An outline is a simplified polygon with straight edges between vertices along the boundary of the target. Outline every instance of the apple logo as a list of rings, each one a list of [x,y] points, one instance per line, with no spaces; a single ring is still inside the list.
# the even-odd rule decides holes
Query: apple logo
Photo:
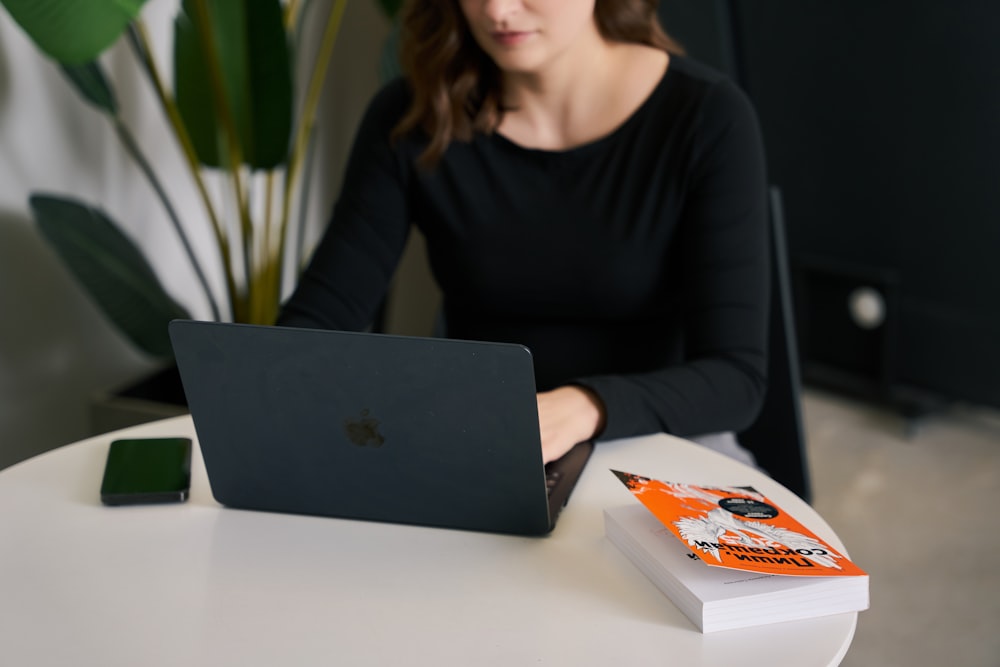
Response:
[[[356,419],[350,418],[344,420],[344,428],[348,438],[352,443],[360,447],[368,447],[377,448],[382,446],[385,440],[378,429],[379,425],[379,421],[371,415],[369,409],[365,408],[360,412],[360,418]]]

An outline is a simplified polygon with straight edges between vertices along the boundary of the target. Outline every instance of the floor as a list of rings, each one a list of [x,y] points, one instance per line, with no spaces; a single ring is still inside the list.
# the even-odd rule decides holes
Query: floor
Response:
[[[815,507],[841,537],[852,558],[871,575],[871,608],[860,615],[856,637],[842,667],[941,667],[1000,667],[1000,412],[964,406],[910,423],[892,411],[810,387],[803,398]]]

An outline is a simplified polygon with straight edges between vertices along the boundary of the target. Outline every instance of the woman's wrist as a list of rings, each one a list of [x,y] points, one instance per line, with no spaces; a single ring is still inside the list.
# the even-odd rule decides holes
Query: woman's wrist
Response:
[[[593,438],[603,429],[604,417],[603,403],[594,391],[577,385],[567,385],[548,392],[544,392],[537,395],[540,432],[544,458],[546,462],[559,458],[576,444]]]
[[[581,395],[586,407],[580,414],[587,416],[588,434],[580,440],[586,440],[591,439],[599,435],[604,429],[606,418],[606,413],[604,404],[596,392],[587,387],[580,385],[570,385],[566,388],[577,390]]]

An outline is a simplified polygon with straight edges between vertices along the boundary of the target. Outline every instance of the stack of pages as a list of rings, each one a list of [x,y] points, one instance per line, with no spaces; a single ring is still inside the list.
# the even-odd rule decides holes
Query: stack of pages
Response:
[[[605,510],[606,536],[704,633],[868,609],[869,603],[869,579],[866,573],[772,502],[749,487],[711,487],[669,483],[614,471],[641,502]]]

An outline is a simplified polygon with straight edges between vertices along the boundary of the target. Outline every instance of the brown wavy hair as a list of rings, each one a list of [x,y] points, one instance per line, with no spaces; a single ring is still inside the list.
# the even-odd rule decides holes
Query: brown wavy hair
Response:
[[[412,105],[394,130],[393,136],[398,137],[419,128],[428,134],[429,142],[419,159],[422,165],[431,166],[437,162],[453,140],[468,141],[477,133],[491,133],[499,124],[503,113],[501,72],[494,62],[477,44],[456,0],[406,0],[403,10],[400,55],[403,69],[412,91]],[[595,20],[600,34],[609,41],[647,45],[677,54],[683,54],[683,48],[663,30],[656,13],[657,0],[595,0]]]

